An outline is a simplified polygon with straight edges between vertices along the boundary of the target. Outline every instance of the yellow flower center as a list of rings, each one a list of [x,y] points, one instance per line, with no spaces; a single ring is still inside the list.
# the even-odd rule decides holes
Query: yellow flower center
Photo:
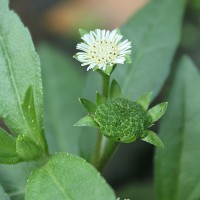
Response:
[[[94,62],[98,64],[112,63],[117,57],[119,52],[118,47],[115,43],[110,41],[104,40],[100,41],[97,41],[90,46],[89,50],[88,55],[91,59]]]

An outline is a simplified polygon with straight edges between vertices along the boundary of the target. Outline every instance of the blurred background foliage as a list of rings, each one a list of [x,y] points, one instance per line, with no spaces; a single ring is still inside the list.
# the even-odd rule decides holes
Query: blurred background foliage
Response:
[[[79,63],[72,59],[75,49],[76,43],[80,41],[78,32],[78,28],[92,29],[97,28],[101,28],[112,29],[116,27],[122,27],[122,32],[127,38],[133,42],[133,65],[117,69],[113,76],[121,83],[124,94],[129,98],[134,99],[139,95],[149,91],[154,91],[153,105],[161,101],[166,101],[169,92],[173,81],[176,77],[177,63],[182,54],[187,54],[192,58],[197,67],[200,67],[200,0],[188,0],[183,23],[182,22],[182,16],[184,9],[185,0],[152,0],[150,4],[146,6],[150,0],[104,0],[100,1],[94,0],[20,0],[11,0],[10,7],[16,11],[24,23],[29,29],[41,60],[44,92],[45,123],[46,133],[51,153],[58,151],[64,151],[82,156],[88,160],[90,159],[90,153],[94,146],[96,136],[94,130],[90,129],[82,129],[73,127],[73,125],[84,113],[81,106],[78,101],[78,97],[90,97],[94,99],[96,90],[100,92],[100,81],[98,75],[81,68]],[[137,141],[131,144],[120,145],[118,152],[115,154],[103,173],[106,179],[117,192],[120,197],[141,200],[151,200],[155,199],[155,190],[153,184],[153,161],[154,147],[143,142]],[[24,186],[29,169],[33,167],[31,164],[24,171],[24,164],[8,167],[0,166],[1,181],[4,188],[8,188],[7,192],[12,191],[11,199],[21,199],[21,194],[23,194]],[[15,170],[23,171],[24,176],[17,177],[19,181],[18,188],[13,188],[14,183],[9,183],[9,177],[16,177]],[[179,48],[173,62],[172,61],[175,51]],[[10,176],[3,176],[6,170]],[[159,126],[153,128],[158,132]],[[166,131],[162,129],[161,134]],[[189,77],[190,70],[187,71]],[[168,76],[171,69],[170,77]],[[179,91],[175,94],[179,95]],[[23,165],[22,169],[19,167]]]

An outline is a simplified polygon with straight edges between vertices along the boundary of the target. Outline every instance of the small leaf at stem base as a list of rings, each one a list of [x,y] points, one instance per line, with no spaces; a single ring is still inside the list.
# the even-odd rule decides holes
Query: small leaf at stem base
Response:
[[[149,130],[146,130],[144,135],[146,135],[141,139],[144,141],[154,145],[155,146],[159,147],[164,148],[164,144],[163,143],[156,133],[153,132]]]
[[[79,99],[80,102],[88,112],[89,113],[94,113],[96,110],[96,105],[92,102],[86,99],[82,98]]]
[[[92,117],[88,115],[84,117],[79,120],[74,126],[83,126],[90,127],[99,128],[99,127]]]

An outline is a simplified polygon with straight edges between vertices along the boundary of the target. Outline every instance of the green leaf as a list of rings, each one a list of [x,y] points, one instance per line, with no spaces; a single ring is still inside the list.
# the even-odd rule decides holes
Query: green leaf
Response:
[[[33,94],[35,102],[35,110],[37,118],[37,122],[40,132],[43,128],[43,121],[42,117],[43,113],[43,99],[40,63],[39,59],[35,51],[31,38],[30,34],[24,26],[17,15],[12,11],[8,10],[8,0],[2,0],[0,8],[0,72],[1,76],[0,81],[0,115],[3,119],[6,124],[14,135],[25,134],[30,133],[34,135],[35,134],[33,129],[30,125],[30,121],[26,117],[22,107],[23,102],[27,89],[31,85],[33,89]]]
[[[121,97],[122,96],[121,87],[120,86],[115,79],[114,79],[111,84],[109,91],[109,98],[110,98],[113,99],[111,98]]]
[[[96,102],[97,106],[103,103],[105,103],[106,99],[105,97],[97,92],[96,93]]]
[[[26,138],[30,137],[36,143],[40,144],[41,143],[40,147],[41,146],[40,150],[42,151],[42,148],[46,148],[44,133],[43,128],[41,131],[40,128],[38,126],[36,113],[35,110],[34,98],[33,94],[33,90],[32,86],[29,86],[26,92],[24,100],[22,104],[22,108],[24,115],[26,118],[28,122],[29,126],[33,131],[29,133],[26,134],[30,135],[28,137],[24,136],[20,137],[23,138],[27,137]]]
[[[82,38],[85,34],[86,34],[90,33],[86,30],[84,29],[82,29],[80,27],[79,32]]]
[[[161,118],[164,114],[166,111],[168,104],[167,102],[163,102],[165,103],[161,103],[148,110],[147,115],[150,116],[151,120],[150,124],[151,122],[151,124],[155,122]]]
[[[92,102],[88,100],[83,98],[79,98],[80,103],[81,103],[88,112],[89,113],[94,113],[96,110],[96,105]]]
[[[142,140],[151,144],[157,147],[159,147],[164,148],[164,144],[163,143],[156,133],[153,132],[149,130],[146,130],[144,135],[146,135],[142,138],[141,138]]]
[[[43,152],[41,148],[28,136],[24,134],[25,135],[20,135],[17,137],[16,144],[16,151],[20,157],[27,161],[36,159],[43,156]]]
[[[141,105],[144,109],[145,110],[147,110],[149,106],[151,100],[152,94],[152,92],[150,92],[144,95],[139,97],[136,101],[137,103]]]
[[[0,183],[3,187],[7,194],[10,196],[11,200],[24,200],[25,193],[25,189],[28,177],[30,176],[32,170],[38,167],[36,162],[22,162],[24,163],[20,163],[13,165],[0,165]]]
[[[157,95],[166,79],[169,73],[171,63],[180,40],[183,13],[185,6],[186,0],[159,0],[161,1],[151,0],[149,4],[132,17],[121,29],[122,35],[133,43],[133,45],[131,57],[133,61],[132,65],[128,64],[124,66],[118,66],[114,73],[115,79],[119,81],[123,92],[128,96],[130,96],[134,98],[153,90],[153,97],[157,96]],[[168,12],[170,9],[170,16]]]
[[[79,120],[74,126],[82,126],[85,127],[83,126],[90,127],[99,128],[99,127],[92,117],[88,115],[84,117]]]
[[[170,106],[162,121],[160,128],[160,137],[165,145],[165,150],[161,150],[157,149],[155,160],[156,172],[155,170],[156,187],[158,199],[165,200],[196,200],[200,198],[200,169],[199,171],[200,162],[199,158],[200,154],[199,146],[200,142],[200,128],[199,124],[200,120],[200,108],[199,104],[200,100],[200,76],[199,72],[192,61],[187,57],[183,57],[179,65],[170,93],[168,101]]]
[[[0,186],[0,199],[3,200],[10,200],[9,196],[6,194],[1,185]]]
[[[79,140],[80,134],[78,128],[74,127],[74,123],[85,113],[81,106],[77,100],[83,90],[85,77],[83,73],[80,73],[80,67],[73,62],[74,60],[48,44],[43,43],[39,47],[39,54],[41,59],[42,67],[42,74],[44,89],[44,115],[45,129],[46,135],[51,152],[60,151],[66,151],[75,154],[79,155]]]
[[[84,160],[78,157],[71,155],[63,153],[59,153],[52,157],[48,162],[48,163],[39,169],[34,171],[29,179],[27,183],[25,199],[28,200],[38,199],[43,200],[53,200],[57,199],[62,200],[70,200],[74,199],[89,200],[115,200],[116,198],[112,190],[105,182],[105,181],[95,169]]]
[[[14,138],[1,128],[0,129],[0,163],[3,164],[14,164],[20,161],[21,160],[19,156],[16,152],[16,142]]]

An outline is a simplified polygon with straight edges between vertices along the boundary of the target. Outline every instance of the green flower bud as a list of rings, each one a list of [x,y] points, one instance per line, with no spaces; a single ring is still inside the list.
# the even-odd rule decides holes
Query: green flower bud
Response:
[[[132,142],[133,141],[141,137],[146,127],[145,126],[146,116],[146,112],[142,107],[141,105],[135,102],[130,101],[126,99],[120,98],[116,98],[98,106],[94,114],[94,119],[99,126],[101,132],[107,137],[113,140],[118,142],[120,141],[126,143]]]

